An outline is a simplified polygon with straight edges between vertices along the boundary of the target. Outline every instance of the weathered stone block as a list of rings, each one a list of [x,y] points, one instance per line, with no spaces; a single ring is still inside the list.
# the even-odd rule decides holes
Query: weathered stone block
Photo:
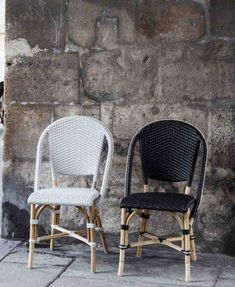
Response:
[[[83,83],[86,94],[93,98],[98,102],[102,102],[108,100],[118,100],[132,102],[137,102],[141,103],[153,97],[153,83],[157,75],[158,65],[156,58],[156,50],[152,48],[133,47],[133,49],[125,48],[121,50],[98,52],[86,56],[83,61]]]
[[[68,116],[75,116],[73,115],[82,116],[87,116],[99,119],[100,115],[100,107],[98,106],[90,106],[72,105],[57,105],[55,108],[55,119],[57,119]]]
[[[4,138],[4,161],[11,159],[15,159],[22,158],[20,159],[29,158],[34,159],[36,155],[36,148],[39,137],[43,130],[52,122],[53,117],[53,107],[49,106],[33,105],[27,105],[25,106],[21,105],[7,106],[5,113],[5,124],[6,128]]]
[[[35,0],[28,0],[24,1],[18,0],[10,0],[6,2],[6,31],[8,39],[23,38],[27,40],[29,44],[33,47],[37,45],[41,48],[63,48],[65,45],[66,34],[67,0],[58,1],[56,0],[49,0],[45,1]]]
[[[99,23],[99,18],[104,16],[111,17],[116,17],[119,23],[118,28],[119,41],[123,43],[129,43],[134,41],[135,37],[135,21],[134,12],[135,4],[133,0],[123,0],[119,1],[99,0],[97,1],[93,0],[73,0],[69,2],[69,38],[80,46],[85,47],[89,47],[95,45],[96,39],[95,40],[97,19]],[[115,30],[110,31],[109,36],[113,38],[116,34]],[[104,31],[99,31],[99,33],[103,33]],[[111,35],[113,31],[114,35]]]
[[[11,65],[8,67],[6,75],[6,101],[8,102],[12,101],[23,102],[52,102],[56,101],[61,102],[78,102],[79,84],[79,58],[76,53],[64,54],[41,54],[35,57],[18,57],[12,60]]]
[[[140,105],[136,104],[121,106],[117,106],[110,117],[114,118],[113,119],[113,132],[115,137],[119,139],[129,139],[143,126],[148,123],[152,121],[164,119],[175,119],[187,121],[191,123],[200,129],[204,134],[207,138],[208,130],[208,123],[207,112],[199,109],[190,107],[185,104],[184,108],[179,104],[174,104],[170,105],[164,104],[159,104],[150,104]]]
[[[202,42],[191,45],[190,45],[189,49],[186,50],[186,54],[189,59],[193,57],[198,57],[204,61],[215,60],[225,61],[230,63],[234,63],[235,61],[235,43],[233,42],[222,40],[213,40],[209,41],[202,41]]]
[[[202,236],[204,243],[204,249],[206,239],[209,238],[211,243],[208,247],[210,252],[219,252],[219,250],[223,249],[223,253],[227,248],[227,252],[231,253],[233,249],[234,241],[232,237],[233,228],[231,224],[234,220],[233,204],[226,193],[226,184],[222,185],[219,183],[206,188],[204,196],[203,196],[196,222],[196,232]]]
[[[235,75],[234,71],[235,67],[234,63],[227,63],[219,61],[202,61],[197,58],[192,58],[187,61],[178,62],[166,64],[163,63],[159,68],[158,81],[155,90],[155,96],[162,101],[173,102],[177,100],[194,100],[198,99],[203,100],[210,100],[218,98],[227,98],[231,97],[235,90],[235,86],[233,84]]]
[[[235,28],[234,30],[235,24],[235,2],[232,0],[224,0],[222,1],[218,0],[214,0],[210,2],[210,7],[211,27],[211,33],[217,36],[228,37],[235,37]]]
[[[213,167],[218,167],[234,169],[235,163],[235,135],[234,137],[235,130],[235,126],[234,119],[235,111],[234,107],[233,107],[228,104],[214,109],[212,112],[211,124],[212,138],[212,163]]]
[[[12,40],[8,40],[6,43],[5,52],[6,62],[9,64],[11,60],[11,58],[18,56],[26,56],[31,57],[41,51],[38,47],[31,48],[27,40],[20,38],[19,38]]]
[[[167,40],[179,41],[183,40],[183,41],[199,39],[204,35],[205,31],[205,18],[203,9],[201,5],[197,3],[190,1],[168,1],[154,0],[148,1],[147,6],[145,0],[139,1],[137,16],[136,26],[138,33],[138,39],[143,41],[150,40],[169,39]]]
[[[97,23],[97,45],[102,48],[105,49],[112,49],[117,47],[118,41],[118,21],[117,17],[105,17],[103,16]]]

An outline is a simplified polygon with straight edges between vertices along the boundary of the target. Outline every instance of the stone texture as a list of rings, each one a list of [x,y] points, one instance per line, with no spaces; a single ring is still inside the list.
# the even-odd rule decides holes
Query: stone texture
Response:
[[[0,273],[1,281],[1,286],[12,287],[17,284],[19,287],[23,287],[26,284],[36,286],[46,286],[50,285],[51,281],[61,274],[66,266],[72,262],[72,258],[66,258],[53,256],[49,254],[35,254],[36,267],[32,270],[27,268],[27,260],[28,252],[25,252],[25,247],[22,251],[22,248],[18,248],[11,254],[5,258],[1,264],[1,269]]]
[[[32,57],[32,56],[40,51],[41,51],[38,47],[32,48],[31,48],[26,39],[21,38],[16,38],[18,39],[10,40],[6,43],[5,54],[6,60],[9,64],[11,58],[17,56],[25,56]]]
[[[200,4],[190,1],[168,1],[154,0],[148,1],[148,5],[144,0],[140,0],[138,5],[136,26],[138,33],[138,38],[141,41],[152,40],[156,41],[160,39],[164,39],[180,41],[195,40],[200,38],[204,35],[205,31],[205,22],[204,13],[202,8]]]
[[[34,57],[18,57],[12,60],[8,65],[6,76],[6,101],[29,102],[52,102],[56,101],[61,102],[78,102],[79,86],[79,58],[76,53],[66,54],[56,54],[44,53]]]
[[[97,23],[97,43],[98,47],[100,47],[104,49],[112,49],[117,47],[118,41],[118,18],[116,17],[107,17],[103,16]]]
[[[48,106],[33,106],[27,105],[23,106],[17,105],[12,106],[8,106],[6,110],[5,119],[7,128],[4,137],[5,144],[4,149],[4,161],[11,159],[23,158],[30,159],[34,159],[36,154],[36,148],[39,137],[42,132],[53,120],[52,107]]]
[[[233,169],[235,165],[235,135],[234,137],[235,132],[234,127],[235,129],[235,109],[233,106],[225,105],[224,107],[222,106],[217,107],[212,113],[211,127],[212,131],[212,156],[213,166],[217,167],[218,166],[224,168],[229,168]]]
[[[233,231],[234,233],[233,223],[235,219],[235,215],[233,209],[233,204],[228,195],[226,184],[222,183],[216,181],[215,183],[211,185],[209,189],[206,188],[204,196],[202,200],[199,213],[197,219],[195,229],[196,227],[196,233],[200,233],[203,237],[198,239],[202,248],[205,248],[206,240],[210,240],[210,246],[208,246],[208,252],[219,252],[219,250],[234,255],[234,240]],[[210,211],[208,214],[208,209]]]
[[[205,135],[207,137],[208,130],[207,113],[199,109],[193,109],[189,106],[185,105],[182,111],[182,105],[171,105],[157,104],[154,105],[150,104],[143,105],[133,104],[132,105],[116,106],[111,115],[113,122],[113,133],[116,138],[121,139],[128,139],[132,138],[137,131],[144,125],[151,121],[169,118],[170,119],[177,119],[187,121],[198,127]],[[107,116],[108,111],[106,110],[101,111]]]
[[[165,64],[163,63],[159,68],[159,74],[158,76],[159,82],[155,90],[156,97],[158,97],[164,101],[167,99],[168,102],[175,101],[175,99],[192,100],[198,99],[201,100],[212,100],[218,98],[231,98],[235,88],[233,84],[235,73],[235,65],[232,63],[228,64],[220,61],[201,61],[196,58],[187,61]]]
[[[41,48],[63,48],[65,44],[66,21],[67,5],[67,0],[58,1],[56,0],[49,0],[45,1],[35,0],[27,0],[23,2],[20,0],[7,0],[6,3],[6,31],[8,39],[24,38],[28,41],[29,45],[33,47],[37,45]]]
[[[99,18],[105,17],[106,23],[110,20],[110,17],[114,17],[119,20],[118,31],[119,41],[123,43],[128,43],[132,42],[135,38],[135,21],[134,14],[135,2],[131,0],[111,1],[109,0],[73,0],[69,2],[69,38],[73,41],[80,46],[85,47],[89,47],[95,45],[96,39],[96,34],[95,36],[97,20],[98,18],[98,27],[99,29],[100,22]],[[109,27],[109,37],[116,38],[117,31],[108,25]],[[99,32],[102,34],[105,32],[104,30]],[[100,37],[104,38],[104,35],[100,35]]]
[[[3,252],[5,258],[0,263],[0,270],[1,281],[4,287],[25,286],[25,282],[29,282],[33,286],[51,286],[55,287],[72,286],[84,286],[119,286],[124,287],[135,286],[139,287],[143,286],[152,287],[157,286],[188,286],[189,284],[184,281],[184,272],[182,254],[176,252],[162,246],[155,247],[145,247],[142,258],[136,260],[135,249],[130,249],[126,254],[125,271],[124,276],[120,278],[117,276],[118,258],[118,251],[117,247],[120,236],[108,236],[108,242],[115,244],[115,248],[111,247],[108,255],[104,254],[99,244],[97,255],[97,274],[90,273],[90,252],[87,246],[75,244],[68,246],[56,246],[55,250],[50,251],[48,245],[44,244],[36,247],[35,264],[33,269],[29,270],[26,265],[27,264],[28,248],[26,244],[22,244],[9,251],[6,247],[6,243],[0,242],[0,248]],[[198,253],[198,261],[191,264],[192,276],[190,286],[201,287],[205,286],[212,287],[229,286],[234,286],[234,258],[221,255],[214,255]],[[167,267],[168,273],[164,272]],[[12,245],[12,242],[7,244]]]
[[[217,40],[204,41],[194,44],[190,46],[190,49],[188,49],[187,55],[189,58],[194,57],[198,57],[202,60],[206,61],[211,60],[217,60],[230,63],[234,63],[235,61],[235,43],[231,41],[220,40],[216,39]]]
[[[0,239],[0,247],[1,245],[0,252],[0,261],[1,261],[12,251],[20,244],[20,241],[9,241],[4,239]]]
[[[222,0],[224,1],[217,0],[213,0],[210,5],[211,5],[210,9],[211,21],[211,31],[213,35],[225,37],[235,37],[235,28],[234,30],[235,24],[235,2],[232,0]]]
[[[156,51],[152,48],[142,48],[135,47],[131,51],[127,48],[120,50],[108,51],[89,54],[84,58],[83,63],[84,70],[83,77],[83,82],[84,88],[88,96],[94,99],[98,102],[102,102],[108,100],[135,101],[140,103],[152,97],[153,97],[153,83],[157,75],[157,68]]]

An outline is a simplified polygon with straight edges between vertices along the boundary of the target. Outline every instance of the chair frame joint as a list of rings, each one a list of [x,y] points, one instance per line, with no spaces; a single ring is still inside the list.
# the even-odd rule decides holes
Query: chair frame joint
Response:
[[[125,245],[121,244],[119,245],[119,249],[123,250],[127,249],[131,247],[130,244]]]
[[[121,230],[129,230],[129,225],[125,224],[121,224]]]

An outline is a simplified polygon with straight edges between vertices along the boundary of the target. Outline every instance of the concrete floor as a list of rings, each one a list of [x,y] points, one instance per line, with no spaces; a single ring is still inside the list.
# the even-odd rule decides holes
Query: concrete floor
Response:
[[[90,255],[89,248],[84,245],[76,245],[58,246],[55,251],[50,252],[48,246],[42,247],[36,249],[34,269],[30,270],[27,267],[28,250],[25,242],[13,241],[7,241],[0,238],[0,287],[44,287],[48,286],[55,287],[78,287],[83,286],[87,287],[119,286],[145,287],[160,286],[199,286],[208,287],[212,286],[221,287],[235,287],[235,259],[224,255],[198,254],[198,261],[192,264],[192,281],[188,284],[184,282],[184,264],[182,255],[174,251],[162,246],[157,247],[145,248],[143,254],[142,258],[136,258],[133,249],[129,249],[127,253],[125,269],[125,275],[121,278],[117,277],[118,259],[118,249],[113,247],[108,255],[104,255],[102,249],[98,246],[97,255],[97,274],[90,274]]]

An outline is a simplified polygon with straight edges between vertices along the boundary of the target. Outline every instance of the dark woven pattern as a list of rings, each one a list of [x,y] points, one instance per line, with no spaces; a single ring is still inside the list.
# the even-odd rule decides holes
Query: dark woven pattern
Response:
[[[162,211],[182,212],[182,213],[186,212],[189,207],[196,201],[192,196],[183,194],[171,193],[147,192],[149,193],[135,193],[128,196],[122,199],[120,207],[123,208],[127,208],[146,209]]]
[[[191,173],[194,160],[197,155],[198,147],[200,143],[200,135],[195,128],[177,121],[162,121],[157,123],[153,123],[143,128],[139,135],[139,139],[141,154],[144,181],[147,182],[149,178],[167,181],[171,181],[175,182],[180,181],[185,181],[189,179]]]
[[[127,163],[125,190],[125,196],[130,194],[131,187],[132,167],[134,151],[137,141],[140,146],[140,152],[142,164],[143,178],[146,185],[148,182],[149,178],[154,179],[173,182],[182,181],[187,181],[187,185],[191,186],[199,150],[200,148],[202,156],[200,167],[200,177],[197,192],[196,201],[193,207],[191,216],[195,217],[197,209],[199,205],[203,188],[207,153],[207,148],[205,140],[203,136],[196,128],[189,124],[184,122],[172,120],[164,120],[151,123],[141,129],[132,140],[129,147]]]

